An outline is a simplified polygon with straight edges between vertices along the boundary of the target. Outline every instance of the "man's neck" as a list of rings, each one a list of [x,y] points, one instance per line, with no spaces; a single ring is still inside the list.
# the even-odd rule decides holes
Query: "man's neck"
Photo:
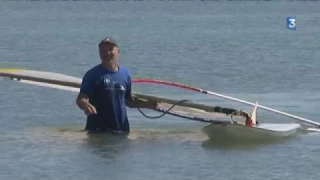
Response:
[[[118,66],[116,62],[114,61],[110,61],[112,62],[102,62],[103,67],[108,70],[114,72],[118,71]]]

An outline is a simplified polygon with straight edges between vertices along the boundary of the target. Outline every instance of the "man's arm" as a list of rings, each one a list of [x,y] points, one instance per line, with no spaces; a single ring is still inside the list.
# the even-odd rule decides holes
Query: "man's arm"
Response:
[[[76,102],[77,106],[82,110],[84,110],[84,109],[87,104],[88,102],[89,104],[89,100],[88,96],[82,93],[79,93],[77,97]]]
[[[132,86],[131,77],[129,74],[128,79],[127,90],[125,96],[126,106],[128,106],[130,108],[144,108],[153,109],[157,108],[157,104],[159,104],[155,101],[145,100],[134,96],[132,92]]]
[[[92,93],[92,74],[88,72],[87,72],[83,78],[82,81],[80,89],[80,93],[78,95],[76,99],[76,103],[79,108],[84,111],[87,115],[91,114],[95,114],[97,113],[95,108],[89,101],[89,95],[87,95]]]

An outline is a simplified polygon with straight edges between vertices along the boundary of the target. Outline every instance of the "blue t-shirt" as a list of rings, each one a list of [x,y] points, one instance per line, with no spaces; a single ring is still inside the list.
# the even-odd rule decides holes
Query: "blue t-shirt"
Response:
[[[98,114],[92,114],[87,117],[87,121],[86,130],[92,131],[101,130],[107,130],[129,132],[130,130],[127,114],[125,99],[128,98],[132,98],[131,77],[127,69],[123,66],[119,66],[119,70],[115,72],[108,71],[107,69],[103,68],[102,64],[100,64],[87,71],[82,80],[82,83],[80,89],[80,93],[86,94],[89,98],[89,102],[96,108]]]

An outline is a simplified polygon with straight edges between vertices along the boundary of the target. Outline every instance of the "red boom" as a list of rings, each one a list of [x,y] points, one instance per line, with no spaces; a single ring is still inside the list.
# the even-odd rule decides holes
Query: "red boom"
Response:
[[[190,90],[198,92],[205,92],[202,89],[194,87],[187,85],[184,84],[171,82],[162,80],[150,79],[133,79],[132,82],[135,83],[140,83],[155,84],[159,84],[171,86],[181,88]]]

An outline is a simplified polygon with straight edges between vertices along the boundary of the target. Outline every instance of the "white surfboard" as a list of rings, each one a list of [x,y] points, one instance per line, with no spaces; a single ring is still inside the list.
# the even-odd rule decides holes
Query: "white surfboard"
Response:
[[[285,124],[261,123],[261,124],[253,126],[248,126],[236,124],[228,124],[224,125],[216,124],[209,125],[203,128],[202,131],[204,133],[211,139],[226,137],[232,138],[233,139],[250,140],[254,141],[261,140],[268,140],[272,139],[288,137],[294,135],[300,127],[300,125],[298,124]]]
[[[251,118],[253,125],[251,126],[240,124],[212,124],[207,126],[202,129],[202,132],[206,134],[210,139],[214,139],[223,137],[227,138],[228,137],[233,139],[246,140],[254,141],[267,140],[282,138],[294,135],[300,127],[300,124],[292,124],[284,123],[286,124],[270,123],[257,123],[257,112],[258,102],[257,102],[253,109],[252,113]]]

